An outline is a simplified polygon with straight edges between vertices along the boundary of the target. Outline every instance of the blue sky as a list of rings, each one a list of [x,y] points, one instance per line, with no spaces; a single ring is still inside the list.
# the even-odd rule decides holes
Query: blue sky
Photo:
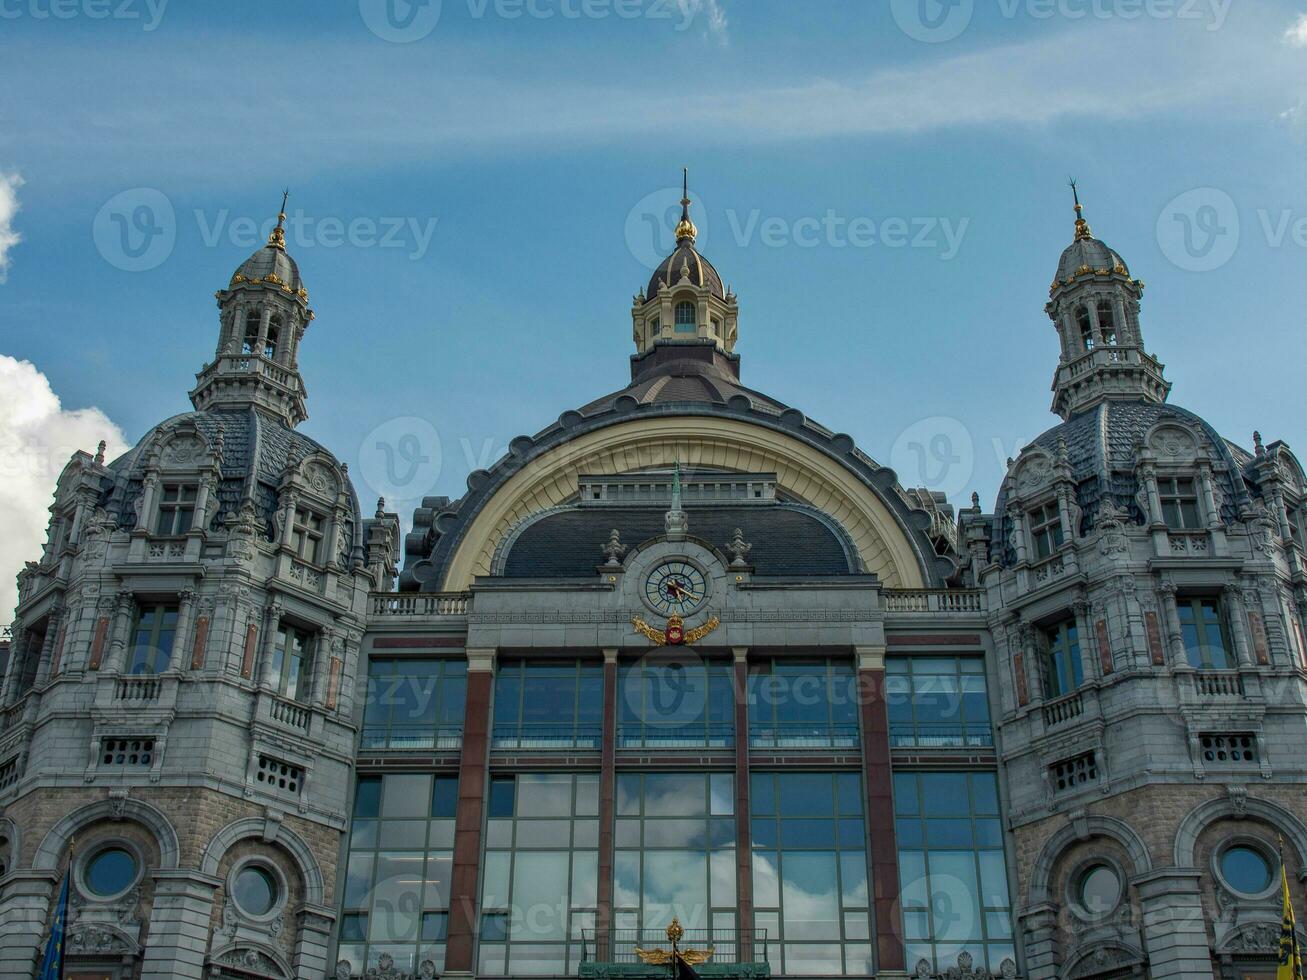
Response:
[[[214,293],[264,237],[286,184],[299,225],[288,237],[318,313],[300,354],[310,394],[308,431],[350,463],[363,498],[375,497],[360,448],[414,416],[438,432],[441,464],[426,490],[459,496],[469,470],[491,463],[509,442],[629,380],[630,304],[659,248],[647,217],[679,195],[680,167],[688,164],[702,249],[739,294],[743,380],[843,432],[912,485],[933,479],[963,505],[974,488],[991,507],[1007,456],[1057,420],[1047,411],[1058,346],[1042,309],[1059,254],[1073,235],[1067,176],[1077,176],[1092,226],[1148,284],[1142,315],[1147,346],[1167,364],[1173,398],[1246,446],[1254,428],[1302,448],[1307,393],[1300,381],[1307,256],[1307,183],[1300,104],[1307,93],[1307,5],[1265,0],[1029,0],[855,0],[449,0],[419,8],[400,0],[204,4],[134,0],[52,0],[2,0],[0,167],[17,199],[0,298],[0,353],[34,363],[67,410],[97,407],[131,439],[188,405],[186,392],[216,343]],[[165,232],[137,259],[124,253],[111,212],[135,215],[144,202]]]

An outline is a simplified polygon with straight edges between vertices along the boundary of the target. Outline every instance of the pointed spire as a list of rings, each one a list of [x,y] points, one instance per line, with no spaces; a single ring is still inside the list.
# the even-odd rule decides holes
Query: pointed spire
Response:
[[[670,507],[665,516],[665,526],[669,540],[682,540],[688,530],[688,519],[681,506],[681,476],[679,460],[676,460],[674,466]]]
[[[1078,197],[1078,188],[1076,179],[1072,178],[1068,182],[1073,192],[1074,208],[1076,216],[1075,227],[1075,241],[1083,240],[1092,238],[1092,231],[1083,216],[1083,207]]]
[[[681,201],[682,207],[682,214],[675,233],[678,244],[687,239],[692,246],[695,242],[697,237],[697,229],[690,217],[689,210],[691,203],[688,194],[688,168],[683,168],[683,197]]]
[[[283,201],[278,217],[277,225],[269,236],[268,245],[281,250],[285,251],[285,242],[284,223],[286,219],[286,215],[285,211],[289,193],[288,188],[284,190]]]

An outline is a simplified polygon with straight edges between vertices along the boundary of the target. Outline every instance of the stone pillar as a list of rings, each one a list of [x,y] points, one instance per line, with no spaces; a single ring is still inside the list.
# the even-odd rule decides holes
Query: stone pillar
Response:
[[[1166,624],[1168,644],[1171,652],[1172,667],[1189,668],[1188,654],[1184,646],[1183,633],[1179,620],[1176,596],[1176,587],[1173,582],[1165,581],[1158,586],[1164,620]]]
[[[460,758],[458,794],[445,971],[446,976],[471,976],[475,970],[474,958],[477,930],[477,902],[481,836],[488,780],[491,705],[495,662],[495,649],[468,649],[468,670],[463,739]]]
[[[39,658],[33,686],[39,688],[45,685],[51,679],[56,642],[61,639],[62,625],[64,617],[62,606],[56,603],[47,618],[45,631],[42,644],[38,654]]]
[[[885,699],[885,646],[856,647],[862,745],[866,799],[866,820],[870,844],[868,851],[878,976],[905,971],[905,955],[899,899],[900,891],[887,706]]]
[[[58,880],[58,874],[52,870],[11,872],[0,895],[0,977],[29,978],[35,976],[38,961],[48,936],[50,908]]]
[[[193,626],[195,605],[198,597],[196,590],[189,588],[179,592],[178,615],[171,654],[166,670],[176,672],[186,669],[189,663],[189,650],[193,638],[191,634]]]
[[[600,962],[611,962],[611,942],[614,857],[615,780],[617,697],[617,648],[606,648],[603,652],[603,705],[601,743],[601,765],[599,799],[599,836],[598,879],[595,928],[596,944],[596,959]]]
[[[735,766],[734,787],[734,805],[736,824],[736,881],[738,920],[739,962],[751,962],[754,955],[754,908],[752,886],[751,809],[751,791],[749,761],[748,648],[736,646],[733,650],[733,683],[735,700],[734,723]]]
[[[272,683],[271,669],[279,632],[278,628],[283,609],[282,603],[274,600],[266,605],[264,609],[262,640],[259,662],[255,670],[258,687],[269,687]]]
[[[327,960],[335,915],[329,908],[310,906],[301,910],[297,915],[298,923],[292,966],[296,977],[330,977]]]
[[[135,603],[135,595],[129,590],[120,590],[117,594],[114,616],[105,673],[110,674],[122,673],[126,668],[126,652],[131,626],[131,618]]]
[[[1103,673],[1098,661],[1097,646],[1097,639],[1093,632],[1090,620],[1090,603],[1082,593],[1073,601],[1072,608],[1078,636],[1078,650],[1080,658],[1082,677],[1085,681],[1098,677]]]
[[[221,880],[196,871],[169,870],[154,872],[155,892],[150,916],[149,939],[145,947],[140,980],[171,980],[175,978],[202,980],[205,974],[204,963],[209,941],[210,925],[215,891],[222,884]]]
[[[1253,666],[1254,658],[1247,627],[1247,611],[1241,591],[1236,584],[1230,583],[1223,589],[1228,611],[1229,627],[1235,649],[1235,660],[1238,668],[1244,668]]]
[[[1131,879],[1141,898],[1141,930],[1149,960],[1149,976],[1155,980],[1174,978],[1185,980],[1212,980],[1213,972],[1200,887],[1201,872],[1196,869],[1162,868]]]
[[[283,547],[290,548],[294,526],[295,513],[298,502],[298,495],[294,490],[289,489],[285,492],[282,507],[282,525],[278,543]]]
[[[1026,976],[1031,980],[1052,980],[1057,977],[1060,960],[1058,944],[1057,912],[1054,905],[1042,903],[1020,910],[1017,914],[1024,942]]]

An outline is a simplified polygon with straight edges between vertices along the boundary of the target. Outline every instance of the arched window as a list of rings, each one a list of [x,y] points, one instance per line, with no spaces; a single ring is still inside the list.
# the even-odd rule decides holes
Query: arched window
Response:
[[[281,328],[282,320],[280,316],[274,314],[270,319],[268,331],[263,350],[263,356],[269,359],[274,358],[277,350]]]
[[[1097,306],[1098,321],[1103,344],[1107,346],[1115,346],[1117,342],[1115,320],[1112,305],[1109,300],[1100,300]]]
[[[1085,351],[1094,350],[1094,341],[1089,311],[1085,305],[1077,308],[1075,315],[1077,324]]]
[[[694,303],[687,301],[682,301],[675,306],[675,333],[692,333],[697,331],[697,317]]]
[[[244,337],[241,348],[241,353],[246,355],[255,354],[261,322],[261,312],[253,308],[246,313]]]

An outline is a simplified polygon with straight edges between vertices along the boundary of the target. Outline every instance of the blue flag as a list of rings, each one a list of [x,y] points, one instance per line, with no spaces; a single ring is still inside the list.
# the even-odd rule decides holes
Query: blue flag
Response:
[[[57,905],[38,980],[62,980],[64,964],[64,951],[69,895],[69,883],[70,873],[65,873]]]

